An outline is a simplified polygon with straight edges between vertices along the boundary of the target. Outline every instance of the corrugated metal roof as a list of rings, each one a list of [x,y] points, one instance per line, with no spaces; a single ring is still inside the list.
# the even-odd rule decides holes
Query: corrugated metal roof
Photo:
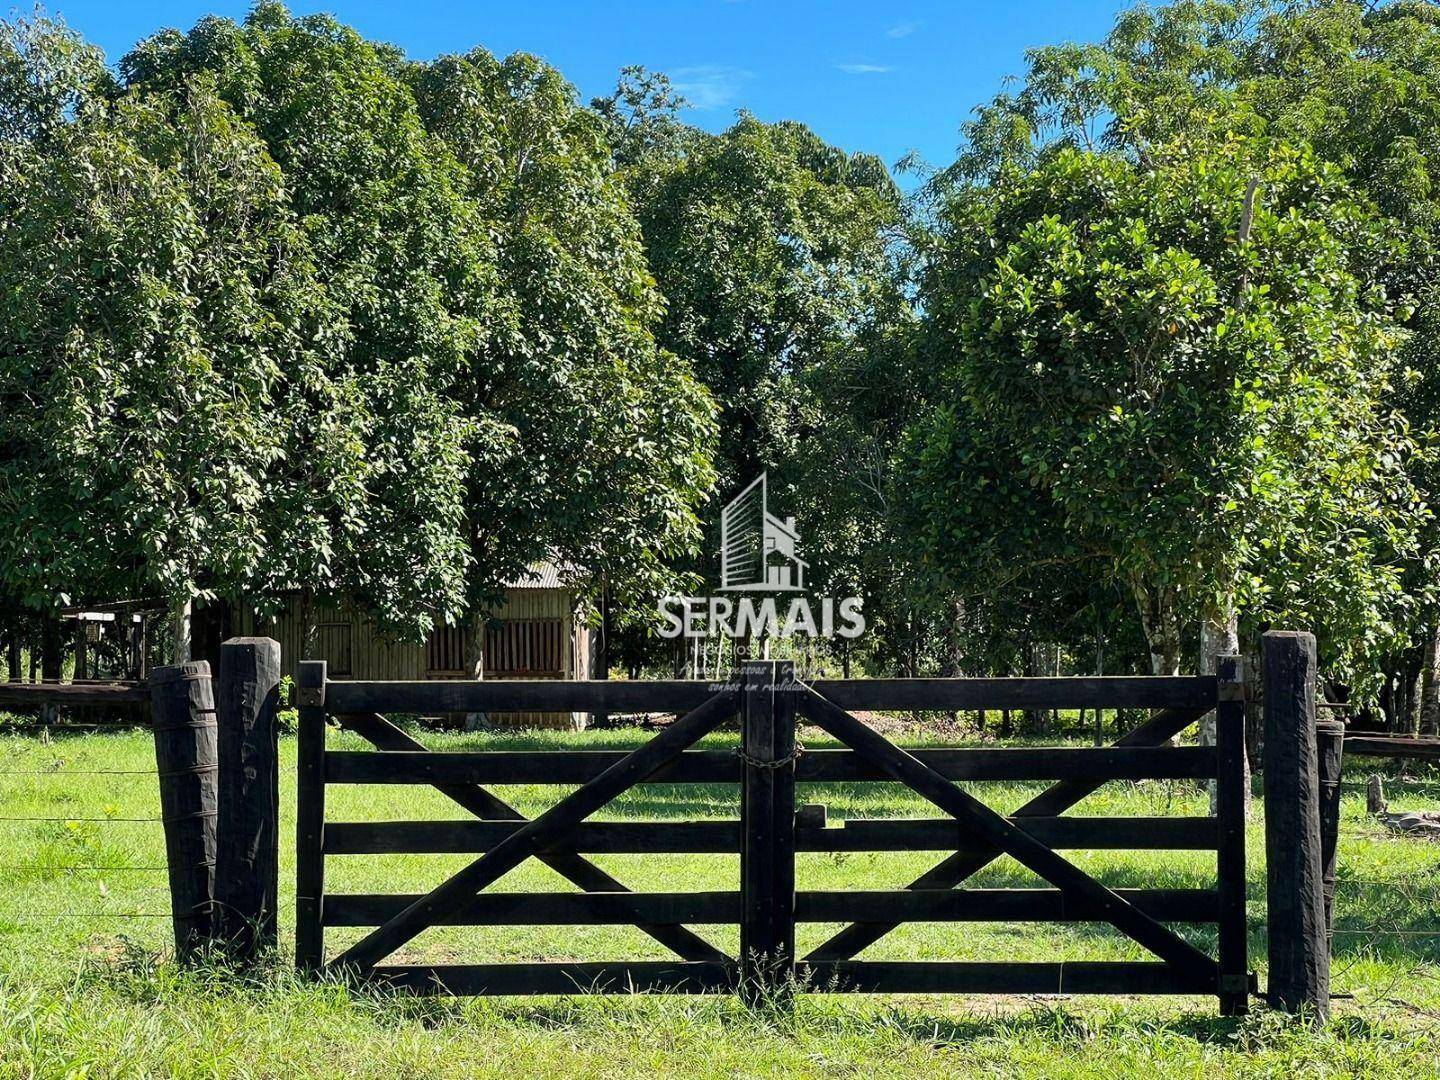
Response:
[[[562,578],[566,576],[573,576],[573,568],[564,567],[548,562],[532,564],[520,577],[503,583],[506,589],[548,589],[567,588],[569,583]]]

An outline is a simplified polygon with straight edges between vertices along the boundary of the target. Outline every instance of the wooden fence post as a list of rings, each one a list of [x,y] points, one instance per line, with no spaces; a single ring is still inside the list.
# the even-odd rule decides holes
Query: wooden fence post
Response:
[[[1273,1006],[1288,1012],[1309,1011],[1322,1020],[1329,1012],[1329,959],[1325,927],[1319,783],[1315,721],[1316,645],[1310,633],[1270,631],[1263,638],[1265,741],[1264,777],[1267,857],[1267,905],[1269,948],[1269,998]]]
[[[177,957],[188,962],[213,939],[217,798],[217,741],[213,691],[208,661],[154,668],[150,677],[154,739]]]
[[[1342,720],[1327,718],[1317,722],[1317,749],[1319,792],[1320,797],[1321,863],[1324,903],[1324,922],[1327,939],[1327,954],[1333,943],[1333,910],[1338,862],[1338,839],[1341,804],[1341,776],[1345,728]]]
[[[1243,1015],[1248,1009],[1250,987],[1246,899],[1245,834],[1249,772],[1246,767],[1245,710],[1245,687],[1241,657],[1232,655],[1217,657],[1216,753],[1217,757],[1216,805],[1219,833],[1217,872],[1220,907],[1218,937],[1220,1007],[1223,1015]]]
[[[279,776],[277,720],[281,656],[279,642],[264,637],[238,637],[221,644],[216,696],[219,755],[219,813],[216,831],[216,935],[237,959],[248,960],[277,946]]]
[[[296,687],[298,710],[297,819],[296,869],[297,879],[296,906],[296,964],[303,971],[318,971],[323,965],[323,920],[325,783],[324,766],[325,738],[325,712],[324,707],[327,666],[326,661],[301,661],[297,668]]]
[[[740,961],[741,993],[749,1000],[763,999],[767,994],[784,993],[793,983],[795,938],[794,801],[795,720],[794,663],[750,660],[743,662],[741,702],[743,776],[742,785],[742,825]]]

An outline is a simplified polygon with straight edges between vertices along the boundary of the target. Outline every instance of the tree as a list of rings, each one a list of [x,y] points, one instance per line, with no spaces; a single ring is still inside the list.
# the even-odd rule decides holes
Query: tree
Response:
[[[0,21],[0,145],[40,144],[60,133],[74,115],[109,91],[113,83],[100,50],[86,42],[60,20],[38,14],[33,17],[16,17]]]
[[[709,485],[709,403],[684,370],[656,351],[651,330],[659,311],[621,188],[612,181],[598,119],[575,106],[573,91],[550,69],[525,56],[499,63],[482,52],[417,66],[327,17],[294,19],[277,4],[260,4],[242,25],[207,18],[186,35],[167,32],[141,44],[121,65],[128,92],[145,96],[207,77],[256,131],[285,174],[292,206],[310,242],[324,295],[321,366],[293,385],[295,412],[318,421],[297,425],[275,523],[288,551],[256,584],[269,592],[296,580],[357,598],[387,628],[419,638],[438,620],[496,599],[500,584],[536,558],[555,559],[579,575],[643,575],[660,556],[694,542],[694,503]]]
[[[642,168],[647,165],[658,166],[678,160],[706,138],[704,134],[684,123],[679,114],[689,104],[674,88],[668,76],[636,65],[623,68],[615,90],[607,97],[592,99],[591,108],[600,117],[615,166],[632,170],[631,180],[648,176],[651,170]]]
[[[198,84],[181,94],[117,103],[6,152],[0,198],[0,480],[0,577],[30,605],[47,608],[62,596],[162,595],[182,614],[190,600],[253,574],[264,550],[261,516],[267,470],[280,451],[270,387],[304,345],[302,328],[310,283],[303,242],[289,213],[279,171],[262,146],[208,88]]]
[[[901,198],[882,163],[867,154],[846,155],[797,123],[764,124],[746,115],[725,134],[701,141],[682,157],[658,164],[651,193],[637,209],[652,269],[667,303],[659,334],[662,344],[690,362],[717,399],[720,411],[719,469],[722,489],[744,482],[762,468],[778,466],[794,453],[797,384],[802,373],[851,345],[883,308],[896,284],[891,248],[901,220]]]
[[[714,396],[718,407],[717,491],[727,497],[766,469],[776,498],[802,516],[819,586],[878,590],[887,563],[873,552],[889,538],[871,527],[886,520],[886,491],[874,482],[905,413],[886,410],[904,397],[902,344],[911,318],[905,291],[904,202],[884,165],[871,155],[844,153],[798,123],[765,124],[747,115],[718,137],[684,127],[677,114],[681,103],[663,77],[628,68],[615,95],[595,102],[609,129],[644,235],[645,251],[666,306],[657,334],[661,344],[688,362]],[[703,575],[704,562],[687,561],[675,569]],[[718,503],[709,507],[708,520],[718,521]],[[716,550],[713,534],[704,546],[707,554]]]
[[[1400,338],[1380,295],[1350,269],[1382,240],[1380,220],[1335,173],[1303,149],[1236,138],[1219,145],[1193,140],[1151,147],[1144,160],[1061,148],[1025,166],[1005,165],[985,187],[958,187],[945,198],[921,299],[949,400],[912,434],[918,498],[929,552],[941,565],[982,585],[1006,563],[1094,560],[1125,585],[1142,619],[1157,673],[1178,671],[1185,622],[1223,623],[1238,609],[1257,619],[1306,619],[1326,632],[1337,671],[1361,672],[1357,658],[1396,633],[1404,614],[1397,560],[1413,551],[1413,501],[1403,471],[1412,447],[1388,402]]]
[[[487,333],[450,389],[465,415],[492,417],[515,436],[505,456],[476,457],[466,483],[482,593],[539,558],[557,558],[625,597],[662,588],[668,580],[666,561],[690,554],[699,531],[695,508],[712,486],[713,405],[687,364],[657,347],[654,332],[662,311],[623,185],[613,173],[602,123],[576,102],[574,90],[554,69],[523,53],[500,61],[481,49],[414,68],[411,75],[422,120],[464,166],[468,195],[483,214],[496,247],[495,307]]]
[[[1120,14],[1113,30],[1101,44],[1045,47],[1027,53],[1028,71],[1017,88],[997,97],[964,126],[965,146],[937,187],[988,181],[1008,166],[1031,167],[1063,149],[1098,150],[1144,165],[1155,148],[1178,138],[1213,140],[1231,134],[1280,138],[1311,147],[1381,211],[1386,245],[1359,250],[1353,273],[1385,289],[1405,330],[1404,363],[1413,373],[1393,380],[1394,401],[1422,442],[1437,428],[1433,391],[1438,323],[1434,319],[1437,274],[1436,146],[1440,146],[1440,101],[1436,81],[1440,66],[1440,6],[1415,0],[1379,5],[1343,0],[1318,0],[1297,4],[1247,0],[1235,3],[1183,0],[1160,7],[1138,6]],[[1404,572],[1412,613],[1435,625],[1434,518],[1418,511],[1413,519],[1425,534]],[[1426,494],[1436,491],[1430,454],[1409,457],[1410,481]],[[1385,648],[1369,640],[1363,649],[1378,666]],[[1430,694],[1430,713],[1440,716],[1440,697]],[[1366,679],[1372,687],[1382,678],[1377,668]]]
[[[296,21],[277,5],[261,4],[240,27],[224,19],[206,18],[185,36],[169,30],[138,45],[120,64],[127,95],[143,99],[207,79],[256,133],[283,173],[289,203],[307,242],[319,287],[309,310],[317,348],[312,365],[287,367],[288,443],[276,474],[265,533],[275,541],[247,584],[262,598],[287,587],[352,596],[386,628],[413,638],[465,605],[469,556],[464,529],[462,477],[468,453],[503,436],[461,414],[443,392],[443,380],[464,361],[478,327],[494,265],[482,224],[460,192],[461,170],[422,129],[410,93],[394,70],[394,58],[327,17]]]

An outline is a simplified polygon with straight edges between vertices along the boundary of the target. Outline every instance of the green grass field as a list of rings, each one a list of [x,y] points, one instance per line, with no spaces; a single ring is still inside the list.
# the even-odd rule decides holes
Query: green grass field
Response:
[[[1356,761],[1347,767],[1334,974],[1337,1016],[1320,1031],[1262,1012],[1240,1021],[1219,1019],[1213,999],[965,998],[804,995],[790,1008],[748,1009],[732,997],[408,999],[297,981],[284,963],[242,980],[212,969],[181,973],[168,959],[168,912],[159,824],[159,811],[149,734],[133,732],[0,740],[0,1076],[517,1076],[835,1076],[980,1074],[1001,1076],[1440,1075],[1440,845],[1390,835],[1364,816],[1363,779],[1380,763]],[[1117,934],[1095,926],[911,924],[865,952],[869,959],[1035,960],[1140,958],[1140,952]],[[665,950],[631,927],[432,929],[411,944],[405,958],[439,961],[665,958]],[[1212,882],[1213,854],[1073,852],[1075,861],[1113,886],[1204,887]],[[698,856],[598,856],[594,860],[638,891],[736,888],[735,857]],[[419,891],[465,863],[463,856],[332,856],[327,883],[332,891]],[[883,853],[799,856],[800,888],[875,889],[902,885],[940,855]],[[431,790],[406,787],[331,788],[331,821],[463,817],[463,812]],[[599,815],[663,820],[736,815],[736,788],[656,785],[634,790]],[[1205,794],[1183,781],[1108,785],[1075,812],[1118,815],[1205,813]],[[925,803],[892,784],[834,784],[803,787],[801,801],[826,804],[830,817],[935,816]],[[630,747],[645,735],[625,732],[508,737],[420,735],[434,749],[535,746]],[[1263,826],[1257,814],[1250,840],[1252,963],[1264,973]],[[1396,809],[1440,807],[1440,773],[1388,783]],[[282,844],[282,943],[291,941],[293,800],[286,794]],[[506,891],[573,888],[533,860],[501,880]],[[1040,786],[984,784],[971,789],[999,810],[1014,808]],[[531,815],[554,802],[562,789],[515,785],[501,794]],[[973,881],[976,886],[1036,885],[1027,871],[1002,859]],[[716,944],[735,949],[733,928],[701,928]],[[834,928],[801,926],[801,952]],[[331,953],[362,931],[331,930]],[[294,741],[282,743],[285,776],[293,777]],[[1213,948],[1212,934],[1197,929],[1194,941]]]

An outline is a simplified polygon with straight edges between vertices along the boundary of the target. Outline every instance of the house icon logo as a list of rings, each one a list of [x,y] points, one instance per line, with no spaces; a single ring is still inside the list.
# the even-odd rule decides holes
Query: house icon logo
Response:
[[[797,555],[798,535],[793,517],[781,519],[768,512],[767,475],[763,472],[723,509],[721,519],[721,591],[751,590],[781,592],[804,591],[804,576],[809,564]]]

